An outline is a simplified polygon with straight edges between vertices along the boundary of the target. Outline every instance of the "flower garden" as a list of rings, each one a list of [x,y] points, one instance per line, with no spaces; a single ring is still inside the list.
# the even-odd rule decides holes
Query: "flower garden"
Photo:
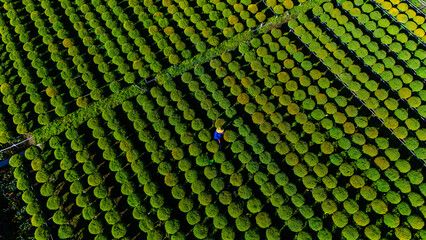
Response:
[[[329,1],[275,0],[196,0],[75,0],[0,0],[0,73],[0,91],[3,103],[0,107],[0,143],[6,145],[21,135],[33,136],[35,143],[25,151],[25,155],[14,154],[10,162],[37,240],[46,239],[269,239],[426,239],[426,186],[425,175],[426,145],[426,34],[425,13],[407,0],[336,0]],[[225,129],[221,143],[213,139],[215,128]]]

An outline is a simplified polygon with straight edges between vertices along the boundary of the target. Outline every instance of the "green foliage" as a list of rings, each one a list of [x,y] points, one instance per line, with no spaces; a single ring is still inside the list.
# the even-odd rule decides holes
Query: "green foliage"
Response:
[[[35,202],[31,202],[27,205],[26,210],[26,212],[30,215],[32,216],[36,214],[41,211],[41,205],[39,203]]]
[[[410,192],[409,194],[408,192],[408,198],[410,202],[413,207],[418,207],[424,204],[424,202],[425,202],[423,197],[419,194],[414,192]]]
[[[348,219],[346,215],[342,212],[340,211],[336,211],[332,216],[333,221],[336,226],[340,228],[341,228],[345,227],[348,223]]]
[[[190,198],[186,198],[187,197],[183,198],[183,199],[179,201],[179,209],[183,212],[189,212],[193,207],[193,202]]]
[[[62,203],[62,199],[58,196],[52,196],[48,198],[46,205],[48,209],[52,210],[56,210],[60,207]]]
[[[372,205],[371,205],[373,210],[377,213],[383,215],[388,211],[388,208],[385,202],[379,199],[376,199],[372,201]]]
[[[356,201],[350,198],[348,198],[348,199],[344,201],[343,205],[347,213],[348,212],[349,214],[353,214],[355,213],[359,210],[359,206]]]
[[[332,200],[331,199],[327,199],[322,202],[321,206],[325,214],[332,214],[337,211],[337,207],[336,203]]]
[[[359,234],[357,230],[354,226],[350,225],[345,226],[342,231],[342,236],[349,240],[354,240],[359,238]]]
[[[171,216],[172,209],[170,207],[166,206],[165,207],[164,205],[160,207],[157,211],[157,217],[159,220],[164,221],[168,220]]]
[[[424,178],[423,179],[423,175],[420,172],[412,170],[410,171],[409,171],[407,175],[411,183],[415,185],[418,185],[422,183]]]
[[[268,213],[264,212],[260,212],[258,213],[257,213],[255,218],[256,220],[257,225],[262,228],[268,228],[272,223],[271,219]]]
[[[205,210],[206,216],[211,218],[216,217],[219,212],[219,207],[215,204],[210,204],[206,206]]]
[[[88,207],[84,207],[82,211],[82,215],[84,219],[89,220],[93,220],[91,219],[95,218],[98,213],[98,209],[93,206],[86,206]]]
[[[395,236],[399,239],[411,239],[412,237],[411,231],[408,228],[404,227],[397,227],[395,230]]]
[[[72,227],[69,225],[61,225],[58,230],[58,237],[61,239],[67,239],[73,237],[74,233],[73,231],[74,231]]]
[[[104,224],[103,221],[102,221],[98,219],[94,219],[93,221],[92,219],[88,226],[88,229],[91,234],[99,234],[102,230],[104,228]]]
[[[334,188],[337,186],[337,179],[333,176],[329,174],[327,175],[326,176],[322,178],[322,181],[326,187],[333,189]]]
[[[72,183],[70,187],[70,191],[72,194],[76,194],[76,195],[81,193],[83,190],[85,186],[80,180],[77,180]]]
[[[34,201],[36,196],[34,192],[30,190],[25,190],[22,195],[22,200],[27,204]]]
[[[420,216],[416,215],[411,215],[407,217],[407,221],[413,229],[419,230],[423,229],[425,224],[423,220]]]
[[[324,188],[320,186],[317,186],[315,187],[311,190],[313,198],[316,199],[314,200],[318,202],[322,202],[327,199],[327,194]]]
[[[308,222],[309,226],[312,230],[317,232],[323,228],[323,221],[318,217],[313,217],[311,218],[310,218]]]
[[[49,180],[50,176],[50,174],[48,170],[46,169],[42,169],[36,173],[36,181],[40,183],[45,183]]]
[[[364,180],[361,176],[357,175],[353,175],[352,177],[351,175],[350,181],[351,185],[355,188],[360,188],[364,186],[365,185],[365,181]]]
[[[121,238],[125,236],[127,231],[127,228],[125,224],[120,222],[118,223],[117,223],[112,226],[111,233],[114,238]]]
[[[305,202],[305,200],[302,194],[298,193],[294,194],[291,198],[291,202],[297,207],[301,207]]]
[[[104,185],[98,185],[98,186],[94,188],[93,192],[95,197],[100,199],[103,198],[107,197],[108,193],[108,190],[106,186]]]
[[[409,182],[405,179],[404,178],[400,178],[400,179],[395,180],[395,186],[403,193],[407,193],[411,192],[411,186]]]
[[[50,229],[45,226],[39,226],[41,227],[37,227],[34,234],[35,239],[38,240],[48,239],[50,235]]]
[[[184,70],[179,82],[159,78],[159,86],[150,89],[150,95],[141,94],[137,97],[138,107],[127,93],[119,77],[101,56],[96,48],[89,47],[89,52],[111,86],[108,91],[97,89],[101,84],[84,64],[76,64],[95,101],[105,95],[105,100],[76,105],[83,111],[64,115],[73,109],[62,95],[53,78],[47,77],[42,80],[57,115],[64,116],[59,125],[44,114],[48,109],[28,76],[29,72],[20,69],[22,64],[9,38],[5,35],[8,51],[30,96],[40,120],[45,127],[35,135],[49,136],[48,143],[63,172],[50,169],[48,150],[43,153],[33,145],[25,153],[35,173],[28,176],[25,161],[19,154],[10,159],[19,189],[28,189],[32,182],[31,176],[41,183],[40,194],[47,199],[46,206],[55,212],[52,218],[59,226],[58,237],[69,238],[77,231],[63,209],[59,210],[64,199],[55,192],[58,180],[65,179],[77,207],[82,207],[82,218],[89,220],[88,231],[99,239],[125,237],[127,226],[120,222],[119,210],[113,209],[119,200],[112,196],[120,190],[125,198],[147,239],[211,238],[213,234],[198,205],[205,205],[205,215],[212,220],[223,239],[258,239],[262,236],[268,239],[280,239],[281,228],[272,226],[273,215],[266,211],[268,202],[277,208],[278,215],[297,239],[331,239],[335,233],[324,228],[322,220],[314,215],[309,193],[341,231],[341,238],[357,239],[363,230],[366,238],[381,239],[380,227],[370,223],[368,210],[383,215],[383,223],[394,230],[399,238],[419,237],[407,231],[408,227],[418,230],[423,229],[422,220],[410,210],[424,205],[424,177],[411,163],[404,152],[392,147],[393,142],[382,135],[381,129],[371,123],[358,106],[352,106],[332,79],[322,78],[323,73],[293,41],[276,28],[247,42],[243,30],[245,21],[250,28],[264,20],[265,15],[259,5],[249,0],[211,1],[198,0],[197,4],[222,31],[226,38],[234,35],[240,52],[261,81],[248,76],[244,66],[227,46],[220,58],[215,58],[208,64],[195,64],[192,74]],[[385,127],[391,128],[420,159],[424,154],[421,121],[400,108],[398,100],[393,98],[354,63],[346,53],[303,14],[287,24],[355,93],[385,121]],[[338,35],[402,97],[422,115],[423,84],[408,73],[381,49],[380,43],[365,35],[332,3],[313,7],[312,11]],[[161,71],[160,60],[140,35],[121,8],[113,1],[108,4],[145,57],[141,60],[134,54],[128,38],[116,27],[118,21],[107,21],[107,27],[113,30],[121,49],[105,34],[96,21],[89,21],[126,83],[136,83],[137,76],[129,71],[125,57],[116,55],[122,51],[142,78],[155,78],[149,74]],[[422,79],[422,54],[415,41],[410,40],[376,10],[372,3],[342,2],[341,8],[347,10],[402,58]],[[185,47],[178,32],[167,26],[168,22],[153,1],[139,2],[131,0],[129,4],[157,43],[159,49],[172,65],[178,64],[191,51],[181,52]],[[177,1],[178,5],[163,1],[165,7],[199,52],[207,51],[208,44],[218,46],[220,40],[186,1]],[[197,108],[192,108],[191,97],[176,89],[187,85],[212,121],[222,113],[238,130],[227,127],[224,136],[225,143],[220,151],[217,141],[211,139],[210,123],[204,118],[197,118]],[[190,236],[180,226],[180,220],[170,219],[172,208],[164,206],[166,198],[157,176],[152,175],[150,161],[154,162],[154,170],[163,175],[172,197],[179,200],[179,210],[185,212],[189,225],[195,225]],[[4,72],[9,84],[2,78],[1,92],[5,95],[4,100],[11,103],[10,112],[26,110],[26,105],[13,95],[22,88],[14,87],[16,79]],[[48,44],[53,56],[73,97],[82,97],[84,86],[76,88],[77,83],[57,53],[55,45]],[[35,192],[25,191],[22,198],[28,205],[26,211],[32,214],[37,236],[45,233]],[[103,155],[93,154],[87,137],[82,135],[88,126]],[[237,116],[239,108],[228,95],[241,104],[258,128],[242,121],[245,116]],[[137,134],[120,129],[122,111],[132,123]],[[74,57],[73,63],[84,63],[70,39],[63,41]],[[281,14],[288,2],[269,0],[265,3]],[[206,66],[213,68],[228,90],[224,90],[214,79]],[[112,225],[110,234],[102,219],[95,217],[98,206],[104,213],[106,222]],[[90,20],[94,17],[88,6],[77,3]],[[106,19],[112,17],[101,4],[95,8]],[[104,184],[115,180],[121,184],[119,188],[108,189]],[[107,174],[99,159],[106,159],[112,173]],[[24,113],[14,115],[13,121],[25,123]],[[386,34],[395,35],[398,42],[387,44]],[[30,125],[19,124],[18,132],[31,131]],[[155,213],[164,226],[163,230],[156,229]],[[226,205],[229,216],[235,219],[235,229],[222,208]],[[353,197],[347,186],[359,189],[359,195]],[[168,128],[161,116],[166,116],[175,129]],[[59,132],[64,131],[70,145],[65,145]],[[23,48],[30,49],[28,57],[33,56],[33,46],[26,43]],[[80,29],[82,25],[72,16],[73,27]],[[145,144],[140,146],[133,142],[135,135]],[[31,57],[32,65],[39,67],[39,59]],[[357,200],[367,202],[366,210],[358,205]],[[399,213],[408,221],[399,226]],[[90,118],[85,127],[72,128]],[[47,68],[36,72],[39,76],[47,74]],[[144,111],[152,124],[142,120]],[[293,174],[301,180],[298,184],[292,180]],[[170,71],[171,78],[178,75],[175,69]],[[84,38],[83,43],[92,43],[94,39]],[[346,177],[346,186],[342,185],[340,177]],[[145,206],[148,200],[152,206],[152,212]],[[416,131],[417,137],[409,136],[409,131]],[[291,168],[285,169],[280,161],[284,161]],[[365,156],[372,157],[374,168]],[[67,14],[74,11],[64,5]],[[50,137],[52,128],[58,137]],[[122,109],[116,109],[114,104],[122,104]],[[292,72],[282,71],[281,64]],[[50,42],[51,38],[43,37],[43,42]],[[269,70],[278,76],[267,76]],[[111,89],[114,97],[106,96]],[[77,116],[81,119],[75,122],[71,119]],[[256,136],[260,129],[264,137]],[[18,33],[24,28],[15,26]],[[274,156],[273,149],[282,156]],[[421,193],[414,191],[416,184]],[[318,234],[306,229],[307,225]],[[355,221],[349,223],[350,214]],[[175,46],[165,44],[170,40]],[[333,175],[337,168],[339,177]],[[102,119],[95,114],[102,113]],[[216,192],[216,198],[209,188]],[[75,154],[68,151],[70,146]]]
[[[103,176],[98,172],[94,172],[94,173],[89,175],[87,180],[89,185],[92,186],[97,186],[101,184],[103,180]]]
[[[299,208],[298,209],[301,214],[305,219],[309,219],[313,217],[314,216],[314,212],[312,208],[309,206],[307,205],[303,205]]]
[[[252,198],[247,201],[247,208],[250,212],[255,213],[256,213],[260,212],[262,208],[262,204],[260,200],[257,198]]]
[[[19,154],[16,154],[14,155],[10,158],[9,163],[12,167],[16,168],[22,166],[24,160],[23,156]]]
[[[166,233],[170,234],[174,234],[178,232],[180,228],[180,224],[179,220],[175,219],[171,219],[165,222],[165,229]]]
[[[375,225],[368,225],[364,230],[366,237],[372,240],[379,240],[381,237],[381,232],[379,228]]]
[[[401,202],[397,205],[397,209],[400,214],[403,215],[407,216],[411,214],[411,208],[409,204],[405,202]]]
[[[367,226],[369,224],[370,220],[368,216],[365,212],[359,211],[358,211],[354,213],[353,218],[354,222],[359,226]]]
[[[235,221],[236,227],[239,231],[243,232],[247,231],[250,227],[251,225],[249,217],[245,215],[240,215]]]
[[[81,207],[85,207],[90,205],[91,203],[91,199],[92,201],[91,196],[93,196],[86,193],[81,193],[79,194],[78,194],[76,198],[76,202],[77,206]]]
[[[58,210],[53,214],[52,218],[53,222],[59,225],[61,225],[65,224],[68,220],[68,216],[64,210]]]
[[[399,218],[396,214],[388,213],[386,214],[385,214],[383,218],[383,222],[390,228],[394,228],[398,227],[400,223],[400,219]]]
[[[361,186],[361,190],[360,192],[361,196],[365,198],[366,200],[371,201],[375,199],[377,195],[376,191],[372,188],[369,186],[363,186],[362,188]]]
[[[66,180],[70,182],[73,182],[79,179],[80,177],[80,173],[75,169],[69,169],[71,170],[66,170],[64,174],[65,181]]]
[[[246,200],[250,199],[250,198],[252,195],[252,190],[249,186],[245,185],[242,185],[238,190],[238,194],[241,198]]]
[[[101,199],[100,203],[99,204],[100,209],[103,211],[107,211],[111,210],[114,206],[114,203],[112,199],[108,197]]]
[[[55,191],[56,187],[52,182],[47,182],[43,184],[40,189],[40,194],[43,196],[48,197],[53,195]]]
[[[392,204],[397,204],[401,202],[401,195],[399,193],[392,191],[388,191],[386,194],[386,199]]]
[[[186,214],[186,220],[190,225],[194,225],[198,223],[199,221],[200,223],[201,217],[200,213],[196,210],[192,210],[190,211]]]
[[[302,221],[296,217],[292,217],[287,221],[287,225],[289,229],[293,232],[300,232],[303,228],[304,225]]]
[[[208,227],[202,223],[201,223],[194,225],[193,232],[194,236],[198,239],[203,239],[207,237],[208,233]]]
[[[334,196],[338,201],[342,202],[348,198],[348,192],[345,190],[346,189],[340,186],[336,187],[338,188],[334,188],[332,192]]]

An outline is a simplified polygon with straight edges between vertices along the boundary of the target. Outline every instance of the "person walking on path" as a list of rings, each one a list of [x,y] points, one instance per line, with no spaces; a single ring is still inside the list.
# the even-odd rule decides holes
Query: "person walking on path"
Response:
[[[221,143],[220,139],[222,138],[224,130],[220,127],[218,128],[217,128],[214,134],[214,139],[217,140],[218,140],[219,146],[219,150],[221,147]]]

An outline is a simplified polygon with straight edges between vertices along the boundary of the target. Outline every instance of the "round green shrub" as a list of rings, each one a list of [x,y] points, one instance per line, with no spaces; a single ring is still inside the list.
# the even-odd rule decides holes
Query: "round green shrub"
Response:
[[[412,237],[411,231],[408,228],[404,227],[397,227],[395,230],[395,236],[399,239],[411,239]]]
[[[348,223],[348,219],[346,215],[342,212],[341,211],[337,211],[332,215],[332,219],[334,223],[337,227],[341,228],[345,227]]]
[[[423,229],[425,224],[423,220],[420,216],[416,215],[411,215],[407,217],[407,221],[413,229],[419,230]]]
[[[293,214],[293,210],[290,206],[286,205],[280,205],[282,206],[278,207],[277,212],[279,217],[283,220],[285,220],[285,221],[290,219]]]
[[[399,172],[404,173],[406,173],[410,171],[411,167],[410,163],[406,160],[402,159],[400,159],[395,162],[395,165],[399,171]]]
[[[235,239],[235,234],[236,236],[234,228],[230,226],[227,226],[222,229],[221,234],[222,239],[227,240],[231,240]]]
[[[247,209],[252,213],[257,213],[261,211],[262,209],[262,205],[261,201],[257,198],[252,198],[247,201]]]
[[[409,181],[404,178],[400,178],[394,181],[396,182],[394,183],[397,188],[403,193],[409,193],[411,190],[411,186],[409,182]]]
[[[329,230],[325,229],[321,229],[317,234],[318,239],[321,240],[331,240],[333,235],[332,234]]]
[[[316,199],[314,200],[318,202],[322,202],[327,199],[327,194],[324,188],[320,186],[317,186],[315,187],[311,190],[313,198]]]
[[[381,232],[379,228],[375,225],[368,225],[364,230],[366,237],[372,240],[379,240],[381,237]]]
[[[174,234],[178,232],[180,228],[180,224],[179,220],[175,219],[170,219],[165,222],[165,230],[167,234]]]
[[[213,218],[219,214],[219,207],[215,204],[210,204],[205,207],[205,212],[207,217]]]
[[[383,200],[378,199],[374,199],[371,204],[373,210],[377,213],[383,215],[387,213],[388,209],[387,205],[386,204]]]
[[[302,231],[304,225],[302,221],[296,217],[292,217],[287,221],[287,225],[289,229],[293,232],[298,232]]]
[[[390,187],[389,183],[385,180],[384,179],[380,179],[378,180],[374,183],[376,186],[378,191],[382,192],[386,192],[390,191]]]
[[[268,213],[264,212],[259,212],[258,214],[257,212],[255,219],[258,226],[262,228],[268,228],[272,223],[271,219]]]
[[[409,216],[411,213],[411,209],[410,205],[406,202],[401,202],[397,205],[397,209],[400,214],[405,216]]]
[[[144,215],[140,221],[139,222],[139,227],[142,231],[147,232],[152,232],[151,230],[155,229],[154,228],[154,222],[148,215]],[[160,236],[160,239],[164,237]]]
[[[326,187],[332,189],[336,187],[338,182],[337,183],[337,179],[333,176],[328,174],[329,175],[324,176],[322,179],[323,182]]]
[[[322,209],[325,214],[332,214],[336,212],[337,210],[337,206],[335,202],[333,200],[329,199],[325,199],[322,203],[321,205]]]
[[[88,226],[88,229],[91,234],[97,234],[101,233],[102,229],[103,231],[104,225],[103,221],[102,221],[98,219],[94,219],[93,221],[92,219]]]
[[[196,210],[192,210],[187,213],[186,218],[187,221],[190,225],[194,225],[198,223],[199,221],[200,223],[201,218],[200,213]]]
[[[344,239],[350,240],[354,240],[359,238],[359,234],[357,230],[354,226],[350,225],[348,225],[344,227],[342,231],[342,236],[346,238]]]
[[[368,186],[364,186],[362,187],[361,188],[360,193],[362,197],[368,201],[372,201],[376,198],[377,194],[377,193],[372,187]]]
[[[52,210],[56,210],[60,207],[62,203],[62,199],[58,196],[50,196],[47,201],[46,205],[48,209]]]
[[[74,235],[74,231],[72,227],[69,225],[61,225],[58,230],[58,237],[61,239],[66,239],[70,238]]]
[[[388,213],[386,214],[385,214],[383,218],[383,222],[390,228],[394,228],[398,227],[400,223],[400,219],[399,218],[396,214]]]
[[[397,204],[401,202],[401,197],[399,193],[392,191],[388,191],[386,195],[386,199],[392,204]]]
[[[48,239],[49,238],[51,233],[50,229],[45,226],[39,226],[41,227],[37,227],[35,231],[34,236],[36,240]]]
[[[68,216],[64,210],[58,210],[53,214],[52,218],[53,222],[59,225],[61,225],[65,224],[68,220]]]
[[[413,207],[419,207],[423,205],[424,203],[425,202],[423,197],[419,194],[414,192],[410,192],[409,194],[408,192],[408,198],[410,202]]]
[[[359,209],[359,205],[357,203],[354,199],[349,198],[343,202],[343,205],[347,213],[351,214],[355,214]]]
[[[309,227],[314,231],[317,232],[323,228],[323,220],[322,222],[321,218],[317,217],[313,217],[309,219],[308,222]]]
[[[251,226],[250,220],[248,216],[244,215],[240,215],[237,219],[236,217],[235,223],[236,227],[240,232],[244,232],[248,230]]]
[[[335,198],[340,202],[342,202],[347,199],[349,195],[348,196],[348,192],[345,189],[345,188],[338,186],[340,187],[334,188],[332,192]]]

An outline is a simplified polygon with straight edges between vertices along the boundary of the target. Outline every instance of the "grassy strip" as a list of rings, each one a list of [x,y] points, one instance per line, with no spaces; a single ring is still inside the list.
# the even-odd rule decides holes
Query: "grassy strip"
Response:
[[[176,67],[171,66],[165,71],[157,75],[158,79],[162,79],[162,77],[167,77],[167,72],[173,77],[181,75],[182,73],[191,69],[195,67],[196,65],[205,63],[209,61],[213,58],[222,54],[222,53],[236,49],[241,42],[249,41],[255,36],[254,32],[248,30],[238,34],[227,40],[222,42],[217,46],[206,51],[207,52],[197,54],[193,57],[182,62]]]
[[[37,129],[32,132],[36,143],[40,143],[46,141],[52,136],[57,135],[71,127],[77,127],[89,119],[97,116],[102,113],[105,109],[113,108],[119,105],[124,101],[141,93],[142,91],[134,86],[130,86],[125,88],[118,93],[113,94],[103,100],[94,102],[89,106],[85,108],[81,108],[76,111],[69,114],[61,118],[54,120],[51,124]]]
[[[198,64],[202,64],[207,62],[216,56],[220,56],[224,52],[235,50],[242,42],[247,42],[257,36],[265,33],[270,31],[271,29],[280,27],[283,24],[297,17],[297,15],[304,13],[315,6],[331,0],[311,0],[299,5],[288,11],[288,14],[283,14],[279,16],[269,18],[267,22],[263,26],[258,28],[258,31],[252,30],[250,29],[238,34],[227,40],[222,42],[217,46],[203,53],[200,53],[190,59],[186,60],[182,62],[176,67],[170,67],[165,71],[158,74],[157,76],[160,81],[165,77],[167,78],[169,73],[173,77],[178,76],[184,72],[194,67]]]
[[[283,14],[274,18],[274,17],[270,18],[267,23],[268,26],[263,28],[259,31],[259,35],[267,32],[274,28],[279,28],[282,24],[286,23],[292,19],[294,19],[300,14],[306,13],[309,10],[316,6],[320,5],[325,2],[332,1],[330,0],[312,0],[303,3],[291,9],[287,12],[289,14]]]
[[[262,27],[255,30],[247,30],[234,36],[228,40],[224,41],[217,46],[203,53],[200,53],[190,59],[181,62],[178,66],[169,68],[156,75],[157,82],[165,78],[178,76],[184,72],[194,68],[196,65],[205,63],[209,61],[213,58],[220,55],[225,52],[235,50],[242,42],[246,42],[259,35],[267,32],[274,28],[277,28],[292,19],[296,18],[299,14],[304,13],[315,6],[329,0],[312,0],[295,7],[286,14],[276,17],[270,18]],[[57,135],[71,127],[77,127],[89,119],[98,116],[104,109],[113,108],[119,105],[124,101],[129,98],[136,96],[143,91],[134,86],[128,86],[118,93],[113,94],[101,101],[94,102],[85,108],[81,108],[76,111],[54,121],[48,125],[37,129],[32,132],[36,143],[44,142],[52,136]],[[146,82],[142,81],[138,84],[143,88],[144,83]]]

